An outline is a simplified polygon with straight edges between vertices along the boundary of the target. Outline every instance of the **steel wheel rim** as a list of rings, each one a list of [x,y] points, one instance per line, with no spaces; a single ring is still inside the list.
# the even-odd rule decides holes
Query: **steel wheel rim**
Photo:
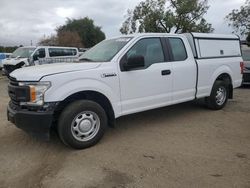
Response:
[[[226,87],[219,87],[217,91],[216,92],[216,96],[215,97],[217,105],[221,105],[220,106],[224,104],[226,100],[227,92],[225,88]]]
[[[100,121],[99,117],[95,112],[89,111],[84,111],[80,113],[74,118],[74,119],[71,124],[71,132],[74,138],[79,141],[83,142],[88,141],[94,138],[97,134],[100,128]]]

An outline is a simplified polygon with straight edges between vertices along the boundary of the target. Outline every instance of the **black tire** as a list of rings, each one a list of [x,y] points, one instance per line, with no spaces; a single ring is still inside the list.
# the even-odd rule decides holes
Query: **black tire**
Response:
[[[226,104],[229,96],[229,87],[227,83],[223,81],[218,80],[214,83],[210,96],[206,98],[206,103],[208,107],[209,108],[213,110],[219,110],[223,108]],[[217,93],[218,91],[219,93],[222,89],[225,92],[224,95],[225,98],[222,101],[221,99],[221,103],[217,101],[220,101],[216,99]]]
[[[82,149],[90,147],[96,144],[103,137],[105,130],[107,126],[107,116],[103,108],[97,103],[93,101],[87,100],[79,100],[70,104],[64,109],[59,118],[58,124],[57,128],[59,136],[63,143],[73,148],[78,149]],[[86,138],[84,136],[80,136],[83,132],[85,133],[89,130],[85,130],[81,133],[81,129],[86,129],[86,122],[85,122],[85,126],[83,121],[88,121],[91,122],[91,120],[95,120],[97,122],[99,121],[99,125],[98,123],[87,123],[87,127],[91,126],[92,128],[88,128],[91,129],[96,129],[95,131],[95,135],[92,133],[94,136],[88,140],[81,140]],[[89,113],[93,116],[88,120],[88,116],[90,117],[88,113]],[[74,128],[78,128],[79,132],[75,131]],[[98,125],[99,128],[93,128]],[[77,123],[77,119],[80,122],[82,123]],[[79,120],[80,116],[83,120]],[[81,117],[81,113],[83,114],[82,117]],[[81,127],[82,124],[84,128]],[[93,117],[94,114],[95,117]]]

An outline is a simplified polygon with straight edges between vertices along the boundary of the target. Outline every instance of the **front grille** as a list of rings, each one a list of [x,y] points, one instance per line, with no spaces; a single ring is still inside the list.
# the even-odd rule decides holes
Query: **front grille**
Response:
[[[29,93],[30,91],[28,86],[19,86],[18,81],[15,80],[17,79],[12,78],[8,78],[10,79],[8,87],[8,93],[11,100],[13,104],[19,105],[21,101],[22,102],[26,102],[30,100],[30,95]]]
[[[18,86],[19,84],[17,80],[15,80],[17,79],[10,76],[8,77],[9,79],[9,84],[14,86]]]
[[[20,103],[15,103],[12,99],[9,103],[10,108],[14,110],[18,110],[22,107],[18,104]]]
[[[11,99],[10,104],[19,105],[19,102],[15,100],[14,92],[13,94],[10,90],[10,87],[8,87],[8,92],[10,99]],[[10,76],[8,77],[9,79],[9,86],[18,86],[19,85],[16,79],[16,78]]]

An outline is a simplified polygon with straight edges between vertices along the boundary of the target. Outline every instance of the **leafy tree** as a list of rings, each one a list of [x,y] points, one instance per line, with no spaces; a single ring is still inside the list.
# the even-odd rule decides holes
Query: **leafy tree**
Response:
[[[97,26],[94,25],[94,21],[91,19],[87,17],[79,19],[67,19],[66,24],[58,27],[56,30],[58,35],[60,35],[60,33],[67,31],[76,32],[79,36],[81,40],[81,43],[84,44],[84,47],[91,47],[98,43],[99,42],[105,39],[105,34],[101,31],[101,27]]]
[[[63,32],[59,32],[57,37],[58,43],[59,46],[76,47],[80,48],[84,47],[84,46],[81,41],[81,39],[77,32],[65,31],[61,31]]]
[[[250,31],[250,0],[247,0],[244,5],[239,8],[241,9],[233,9],[232,12],[227,15],[226,18],[229,22],[229,26],[231,26],[236,29],[235,30],[236,32],[240,32],[241,35],[248,34]]]
[[[206,21],[203,17],[206,13],[209,7],[207,2],[209,1],[207,0],[154,0],[146,0],[141,2],[132,10],[128,10],[126,19],[123,23],[120,32],[124,34],[139,32],[165,32],[169,33],[172,32],[176,33],[187,32],[212,32],[213,30],[212,25],[206,22]]]
[[[0,52],[11,53],[15,51],[18,47],[19,46],[11,46],[3,47],[5,46],[0,46]]]
[[[51,35],[51,36],[43,38],[44,39],[40,39],[40,42],[39,40],[38,45],[45,46],[57,46],[58,44],[58,39],[56,35]]]
[[[56,27],[56,35],[52,35],[46,38],[40,40],[38,44],[41,45],[56,46],[60,45],[61,46],[87,47],[88,48],[93,46],[99,42],[105,39],[105,34],[101,31],[101,27],[97,26],[94,25],[94,21],[92,20],[87,17],[79,19],[67,19],[66,24],[58,27],[57,29]]]

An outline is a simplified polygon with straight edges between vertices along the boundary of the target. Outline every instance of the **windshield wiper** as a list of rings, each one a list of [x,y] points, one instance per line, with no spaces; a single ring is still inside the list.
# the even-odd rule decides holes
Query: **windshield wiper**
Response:
[[[92,62],[94,61],[88,58],[82,58],[78,60],[83,61]]]

